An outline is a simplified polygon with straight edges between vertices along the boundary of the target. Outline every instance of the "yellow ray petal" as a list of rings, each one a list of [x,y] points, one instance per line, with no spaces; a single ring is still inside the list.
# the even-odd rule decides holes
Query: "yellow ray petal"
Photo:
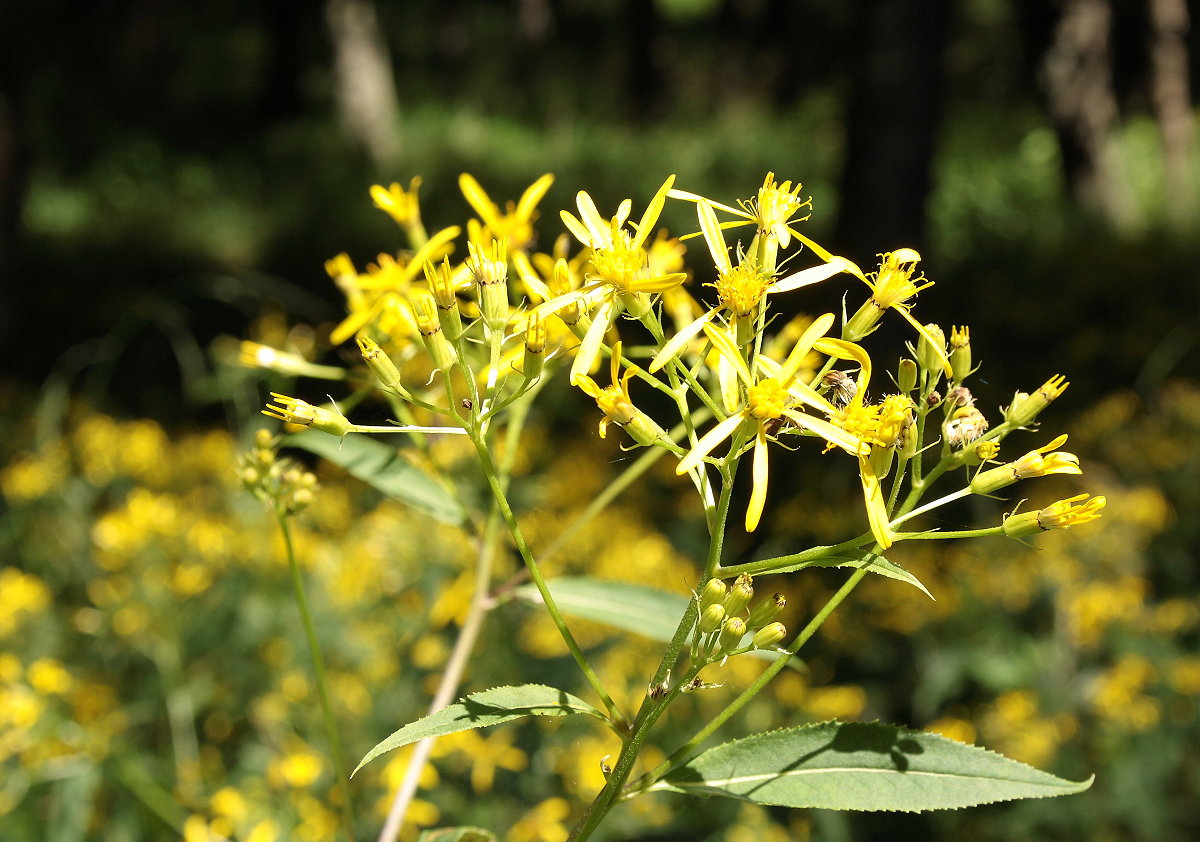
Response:
[[[710,310],[687,325],[675,334],[656,355],[647,369],[652,373],[657,371],[670,360],[678,355],[679,353],[690,340],[702,331],[704,327],[716,314],[716,310]]]
[[[704,200],[700,200],[696,206],[700,227],[706,241],[715,265],[719,273],[728,273],[733,271],[728,253],[728,247],[725,241],[711,204]]]
[[[707,455],[720,443],[731,436],[741,425],[745,420],[746,416],[741,413],[731,416],[713,428],[700,439],[692,450],[682,458],[676,468],[677,476],[688,472],[700,464]]]
[[[745,528],[747,532],[753,532],[758,525],[765,507],[766,495],[768,484],[768,452],[766,436],[760,426],[754,445],[752,468],[752,491],[745,517]]]

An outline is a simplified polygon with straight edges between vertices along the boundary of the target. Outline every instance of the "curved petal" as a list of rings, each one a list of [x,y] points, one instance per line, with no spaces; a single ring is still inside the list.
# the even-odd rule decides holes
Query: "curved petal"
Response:
[[[492,201],[475,178],[467,173],[461,173],[458,180],[461,192],[486,226],[494,231],[498,229],[500,222],[497,206]]]
[[[560,217],[564,224],[573,236],[581,243],[590,248],[594,248],[591,232],[581,221],[565,210],[560,210]]]
[[[816,434],[823,438],[832,445],[839,447],[849,453],[861,457],[870,452],[870,445],[842,428],[832,423],[798,411],[789,409],[784,411],[784,415],[800,427]]]
[[[726,330],[712,324],[706,323],[703,327],[705,333],[722,358],[732,365],[747,386],[753,385],[755,381],[739,348]]]
[[[943,347],[943,343],[936,340],[931,336],[924,326],[913,317],[905,307],[896,306],[892,308],[908,321],[932,348],[942,364],[944,374],[948,379],[953,377],[953,370]]]
[[[553,297],[549,288],[537,273],[524,251],[516,250],[511,255],[513,265],[524,286],[529,293],[544,302],[548,301]]]
[[[577,195],[577,207],[579,211],[581,220],[589,232],[590,236],[587,242],[595,248],[602,248],[611,247],[612,242],[610,225],[599,213],[594,202],[588,193],[580,190]]]
[[[859,364],[860,369],[856,382],[857,390],[854,400],[861,404],[865,397],[872,373],[872,361],[866,350],[858,344],[838,338],[826,337],[815,342],[814,347],[819,351],[839,359],[855,361]]]
[[[545,195],[555,179],[553,174],[545,173],[524,191],[517,205],[516,214],[519,218],[530,220],[537,205]]]
[[[884,502],[879,480],[875,475],[868,456],[859,456],[861,482],[863,489],[867,515],[871,530],[876,540],[883,549],[889,548],[892,544],[892,534],[890,530],[890,523]]]
[[[715,447],[734,433],[747,418],[742,412],[729,417],[714,427],[700,439],[692,450],[682,458],[676,468],[676,474],[681,475],[688,472],[700,464],[703,460]]]

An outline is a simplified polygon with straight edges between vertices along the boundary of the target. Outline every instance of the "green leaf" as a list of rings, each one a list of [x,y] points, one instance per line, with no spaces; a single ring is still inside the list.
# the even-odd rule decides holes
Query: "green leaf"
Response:
[[[670,642],[690,601],[688,597],[637,584],[599,580],[582,577],[561,577],[546,582],[559,609],[564,614],[601,623],[641,635],[658,642]],[[515,597],[531,605],[540,606],[544,603],[535,585],[527,584],[514,590]],[[780,654],[774,650],[756,650],[746,654],[773,662]],[[797,669],[805,669],[802,659],[792,656],[787,666]]]
[[[418,842],[497,842],[497,836],[490,831],[478,827],[460,826],[425,830],[418,836]]]
[[[306,450],[332,462],[389,497],[411,506],[442,522],[456,524],[465,522],[465,513],[459,503],[447,490],[424,471],[411,463],[394,447],[361,434],[352,434],[340,439],[321,432],[310,430],[286,437],[284,444]]]
[[[551,580],[547,583],[558,607],[565,614],[602,623],[661,642],[670,641],[689,602],[689,597],[641,585],[619,582],[597,580],[583,577],[564,577]],[[529,584],[516,589],[515,596],[530,605],[542,606],[541,596],[535,585]]]
[[[458,702],[400,728],[368,752],[356,767],[354,773],[379,755],[425,738],[441,736],[461,731],[485,727],[528,716],[564,716],[574,714],[587,714],[607,722],[604,714],[582,700],[564,691],[543,685],[528,684],[516,686],[502,686],[471,694]]]
[[[869,565],[871,572],[909,584],[917,588],[931,598],[935,599],[926,588],[911,572],[882,556],[865,551],[854,555],[826,556],[765,571],[772,574],[798,571],[811,567],[847,567],[860,568]]]
[[[846,810],[923,812],[927,810],[952,809],[1023,798],[1039,798],[1079,793],[1089,788],[1095,776],[1083,782],[1071,782],[978,747],[950,740],[935,734],[876,723],[824,723],[763,733],[714,747],[673,771],[650,789],[703,795],[722,795],[756,803],[789,807]]]

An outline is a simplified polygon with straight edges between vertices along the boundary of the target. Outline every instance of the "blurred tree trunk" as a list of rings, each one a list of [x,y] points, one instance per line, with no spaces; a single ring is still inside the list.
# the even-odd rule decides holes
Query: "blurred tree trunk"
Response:
[[[15,253],[20,233],[20,222],[27,191],[32,152],[25,136],[16,99],[16,87],[0,79],[0,347],[7,347],[9,333],[17,330],[18,302],[25,297],[21,290],[29,288],[19,283],[15,275],[16,257]]]
[[[1132,222],[1132,207],[1114,141],[1119,124],[1119,113],[1113,85],[1113,67],[1111,45],[1112,10],[1109,0],[1066,0],[1051,43],[1043,62],[1043,72],[1050,116],[1059,139],[1068,188],[1081,204],[1098,212],[1118,228],[1127,228]]]
[[[951,0],[859,0],[855,9],[851,98],[846,121],[845,157],[841,179],[839,216],[833,241],[834,247],[855,261],[870,264],[875,254],[902,246],[922,247],[925,233],[925,203],[931,187],[933,153],[943,109],[944,53],[950,24]]]
[[[389,50],[379,25],[375,7],[369,0],[326,0],[326,19],[334,49],[336,97],[344,125],[355,140],[364,147],[377,167],[384,169],[395,161],[399,152],[397,129],[399,111]]]
[[[1195,214],[1195,185],[1192,161],[1195,133],[1189,86],[1189,59],[1186,40],[1189,26],[1189,20],[1186,0],[1150,0],[1148,6],[1151,28],[1150,58],[1152,98],[1162,137],[1166,204],[1170,222],[1183,228]]]

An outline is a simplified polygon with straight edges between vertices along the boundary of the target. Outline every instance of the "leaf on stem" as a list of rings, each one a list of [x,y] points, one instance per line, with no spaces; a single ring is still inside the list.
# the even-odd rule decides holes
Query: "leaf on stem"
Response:
[[[799,808],[846,810],[920,812],[929,810],[954,809],[1016,799],[1053,797],[1087,790],[1095,777],[1074,783],[992,752],[934,734],[878,723],[846,723],[830,722],[763,733],[714,747],[672,772],[649,789],[701,795],[722,795],[756,803]]]
[[[419,510],[444,523],[459,524],[465,522],[465,514],[461,506],[446,489],[424,471],[410,462],[393,446],[375,440],[363,435],[352,435],[339,439],[320,432],[308,431],[286,437],[284,444],[309,451],[335,464],[387,496]]]
[[[908,570],[880,555],[867,551],[859,551],[852,554],[825,556],[768,570],[760,571],[760,575],[792,572],[812,567],[845,567],[860,568],[869,566],[870,572],[909,584],[917,588],[932,599],[934,598],[924,585]]]
[[[515,686],[502,686],[471,694],[458,702],[400,728],[368,752],[360,762],[352,775],[381,754],[428,737],[435,737],[472,729],[486,727],[528,716],[563,716],[575,714],[587,714],[607,722],[604,714],[584,701],[562,690],[538,684],[528,684]]]
[[[497,836],[490,831],[481,828],[468,826],[460,826],[424,830],[419,836],[417,842],[497,842]]]

